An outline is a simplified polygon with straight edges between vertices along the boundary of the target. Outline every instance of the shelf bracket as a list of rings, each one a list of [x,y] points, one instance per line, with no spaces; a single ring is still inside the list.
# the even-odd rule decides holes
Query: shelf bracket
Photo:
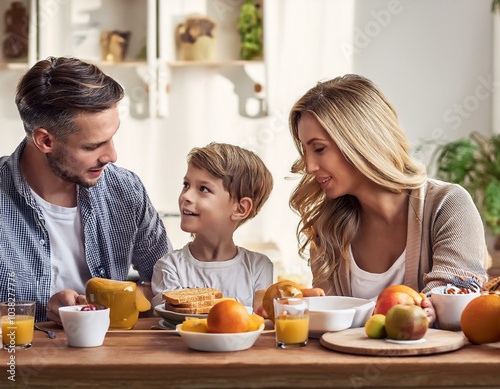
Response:
[[[217,72],[234,84],[234,91],[238,97],[239,103],[239,114],[244,117],[251,118],[259,118],[267,116],[267,109],[265,95],[264,83],[260,76],[260,71],[263,67],[263,64],[249,65],[240,66],[222,66]]]

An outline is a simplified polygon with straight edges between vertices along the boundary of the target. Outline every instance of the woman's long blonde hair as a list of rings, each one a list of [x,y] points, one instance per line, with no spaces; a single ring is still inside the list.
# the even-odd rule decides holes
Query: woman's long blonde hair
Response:
[[[327,199],[313,175],[306,173],[303,149],[298,136],[298,124],[304,112],[308,112],[314,116],[331,137],[348,161],[370,180],[384,188],[397,193],[422,186],[427,178],[425,166],[411,156],[409,142],[399,123],[395,110],[376,86],[369,80],[361,76],[350,74],[327,81],[319,83],[298,100],[292,109],[289,117],[291,133],[300,156],[290,170],[303,176],[290,197],[290,206],[302,217],[297,229],[297,237],[299,241],[299,253],[302,257],[309,250],[310,264],[315,270],[313,276],[313,284],[317,285],[331,279],[341,260],[348,260],[349,246],[357,231],[360,223],[359,205],[357,199],[349,194],[333,199]]]

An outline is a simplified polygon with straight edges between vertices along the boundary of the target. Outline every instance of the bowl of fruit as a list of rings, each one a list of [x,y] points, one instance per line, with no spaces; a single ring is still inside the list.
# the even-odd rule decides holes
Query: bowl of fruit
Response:
[[[96,347],[102,345],[110,324],[110,308],[90,304],[86,305],[63,306],[59,308],[59,313],[68,344],[70,347]]]
[[[189,348],[200,351],[219,352],[239,351],[248,349],[252,347],[264,329],[264,318],[256,314],[250,314],[244,305],[237,301],[233,300],[224,300],[214,305],[210,310],[206,318],[193,318],[187,317],[182,323],[177,325],[176,329]]]

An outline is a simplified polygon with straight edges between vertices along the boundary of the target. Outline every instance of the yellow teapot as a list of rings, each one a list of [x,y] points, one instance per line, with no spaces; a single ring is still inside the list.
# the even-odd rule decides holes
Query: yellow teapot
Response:
[[[132,329],[138,320],[139,312],[143,312],[148,310],[152,307],[150,303],[140,290],[138,290],[135,282],[129,281],[119,281],[100,278],[92,278],[86,284],[86,297],[88,303],[98,306],[110,307],[110,324],[109,328]]]

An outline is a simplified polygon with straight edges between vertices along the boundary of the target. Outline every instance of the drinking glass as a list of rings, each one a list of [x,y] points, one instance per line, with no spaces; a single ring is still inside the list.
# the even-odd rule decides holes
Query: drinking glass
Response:
[[[9,350],[14,348],[25,349],[32,347],[34,332],[35,307],[36,303],[32,301],[20,300],[16,301],[0,302],[0,310],[2,333],[2,341],[4,350]]]
[[[302,298],[277,298],[272,302],[274,303],[275,321],[276,345],[279,348],[301,347],[306,345],[308,341],[309,325],[309,300]]]

